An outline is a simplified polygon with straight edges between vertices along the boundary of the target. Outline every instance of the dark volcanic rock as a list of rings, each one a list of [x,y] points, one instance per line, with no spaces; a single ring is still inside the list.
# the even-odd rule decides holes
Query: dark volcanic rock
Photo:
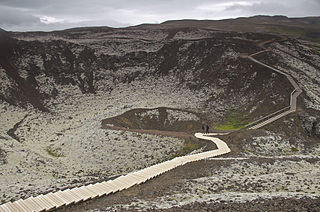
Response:
[[[1,149],[0,150],[0,165],[3,165],[7,163],[7,155],[6,151],[5,151]],[[1,136],[0,138],[1,140]]]
[[[319,121],[316,117],[312,116],[311,116],[307,113],[302,113],[300,114],[299,115],[299,119],[302,121],[303,125],[302,126],[307,134],[310,136],[314,135],[320,138],[320,125]]]
[[[0,64],[5,71],[9,78],[14,81],[17,85],[19,89],[23,93],[27,100],[29,102],[36,108],[42,111],[46,112],[50,111],[42,104],[40,97],[39,99],[39,93],[32,85],[32,84],[20,76],[19,72],[15,66],[13,64],[13,52],[18,50],[17,44],[16,40],[11,38],[8,33],[1,29],[0,32]],[[11,101],[8,102],[11,103]]]
[[[16,43],[15,42],[6,31],[0,28],[0,58],[8,58],[12,55],[13,51],[13,49]]]

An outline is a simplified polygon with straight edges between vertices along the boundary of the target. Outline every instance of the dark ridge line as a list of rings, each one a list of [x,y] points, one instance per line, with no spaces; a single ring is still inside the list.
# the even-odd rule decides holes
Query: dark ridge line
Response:
[[[16,123],[13,127],[14,128],[9,129],[7,132],[8,135],[12,138],[16,140],[20,143],[21,143],[21,141],[19,137],[15,134],[15,132],[19,127],[23,121],[27,118],[28,114],[26,115],[25,115],[23,119]]]

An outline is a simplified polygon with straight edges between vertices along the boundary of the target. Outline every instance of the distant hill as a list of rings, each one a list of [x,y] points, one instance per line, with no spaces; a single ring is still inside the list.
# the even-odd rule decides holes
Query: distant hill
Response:
[[[158,24],[143,24],[122,28],[126,30],[131,29],[159,29],[157,30],[173,29],[177,30],[194,28],[199,29],[203,28],[207,30],[229,31],[240,32],[252,32],[273,34],[280,35],[284,35],[295,38],[307,40],[315,42],[320,42],[320,17],[289,18],[285,16],[268,16],[258,15],[260,16],[246,17],[242,17],[233,19],[215,20],[195,20],[191,19],[177,20],[171,20]],[[66,33],[72,33],[76,36],[89,31],[92,33],[104,33],[113,31],[121,28],[115,28],[104,26],[98,26],[96,27],[80,27],[50,32],[39,32],[41,31],[28,32],[27,36],[38,35],[45,35],[49,34],[59,36]],[[15,32],[10,32],[14,35],[18,34],[21,35],[21,33]]]
[[[172,20],[164,22],[160,24],[143,24],[135,27],[168,28],[190,27],[193,28],[208,28],[218,30],[228,31],[247,32],[255,32],[277,34],[290,36],[291,37],[304,39],[313,41],[320,42],[320,17],[289,18],[285,16],[263,16],[259,16],[247,17],[243,17],[234,19],[216,20]]]

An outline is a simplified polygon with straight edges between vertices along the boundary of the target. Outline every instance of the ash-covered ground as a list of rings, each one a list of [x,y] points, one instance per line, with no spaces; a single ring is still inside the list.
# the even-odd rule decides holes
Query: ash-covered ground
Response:
[[[273,201],[284,202],[284,208],[319,206],[320,109],[319,104],[319,51],[310,44],[291,39],[284,41],[281,37],[264,34],[226,32],[209,29],[187,28],[157,28],[139,27],[122,29],[102,28],[81,28],[54,32],[6,33],[1,31],[2,40],[8,39],[2,45],[0,65],[0,177],[0,201],[4,202],[109,179],[169,159],[186,148],[184,137],[170,137],[143,133],[144,130],[162,130],[187,133],[190,137],[203,121],[210,123],[210,127],[230,125],[234,127],[242,126],[289,105],[292,86],[285,77],[253,62],[242,56],[260,51],[259,43],[271,39],[276,40],[267,47],[270,51],[255,56],[257,59],[292,75],[304,91],[299,98],[297,112],[259,130],[252,131],[242,130],[223,137],[233,152],[221,158],[197,162],[180,167],[146,183],[116,194],[65,209],[79,211],[88,209],[97,210],[203,210],[207,208],[226,209],[250,207],[251,202],[256,202],[258,208],[267,205],[274,209]],[[140,133],[107,128],[119,124],[122,128],[143,130]],[[168,108],[164,116],[155,108]],[[215,147],[203,144],[200,151]],[[146,108],[154,109],[132,113],[137,109],[142,110]]]

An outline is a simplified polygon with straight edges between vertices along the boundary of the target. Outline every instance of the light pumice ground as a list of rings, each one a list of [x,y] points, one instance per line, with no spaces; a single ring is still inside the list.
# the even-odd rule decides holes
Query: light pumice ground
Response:
[[[99,181],[121,174],[140,169],[165,160],[183,147],[184,140],[173,138],[101,129],[101,120],[110,117],[120,114],[132,108],[152,108],[162,106],[168,106],[176,108],[200,110],[204,95],[199,92],[197,97],[187,90],[177,89],[174,84],[170,85],[170,79],[154,81],[150,79],[149,83],[137,81],[128,85],[118,85],[110,94],[102,93],[83,95],[71,88],[65,89],[66,94],[60,96],[72,95],[72,98],[56,99],[52,107],[52,114],[47,114],[31,110],[23,110],[2,102],[1,107],[5,112],[1,113],[1,120],[9,120],[1,123],[1,136],[7,142],[0,142],[0,148],[6,152],[6,163],[1,166],[0,191],[0,200],[4,202],[69,187],[73,187],[92,182]],[[15,132],[21,142],[10,137],[6,132],[17,123],[23,120]],[[171,119],[186,119],[178,114],[171,114]]]

